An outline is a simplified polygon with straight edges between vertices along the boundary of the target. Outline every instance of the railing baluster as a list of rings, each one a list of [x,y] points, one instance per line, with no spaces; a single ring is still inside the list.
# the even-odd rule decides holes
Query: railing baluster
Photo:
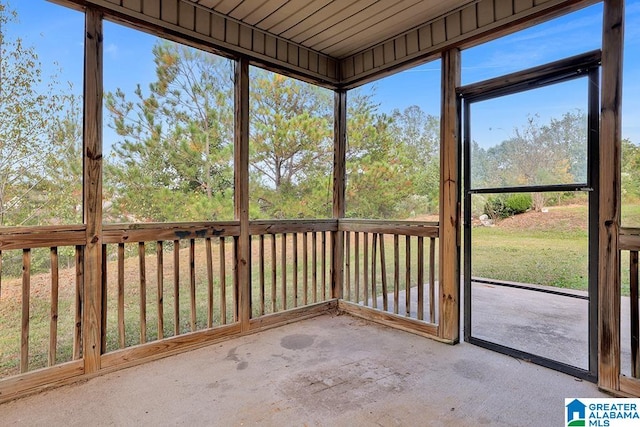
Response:
[[[405,238],[405,287],[406,309],[406,316],[409,317],[411,316],[411,255],[411,243],[410,236],[406,235]]]
[[[345,296],[347,301],[351,301],[351,273],[350,266],[351,268],[350,253],[351,255],[350,246],[350,238],[351,232],[345,232],[345,275],[344,279],[345,283]]]
[[[259,237],[259,284],[260,288],[259,292],[260,302],[260,315],[265,315],[265,261],[265,247],[264,236],[262,233]]]
[[[174,278],[173,282],[174,286],[174,335],[176,336],[180,334],[180,272],[179,274],[180,266],[180,242],[178,239],[173,241],[174,246],[173,250],[174,262]]]
[[[101,299],[102,303],[101,326],[101,354],[106,353],[107,341],[107,308],[108,294],[107,296],[108,271],[107,245],[103,244],[101,254],[101,266],[102,270],[101,279]]]
[[[76,360],[80,359],[82,355],[82,343],[81,339],[82,335],[82,302],[84,299],[84,292],[83,288],[84,280],[84,250],[82,246],[78,245],[75,251],[76,279],[75,317],[75,324],[73,346],[73,359]]]
[[[214,283],[213,274],[213,268],[212,249],[211,238],[207,237],[205,240],[206,260],[207,268],[207,328],[213,328],[213,281]]]
[[[369,275],[368,258],[368,233],[364,232],[363,235],[363,294],[364,306],[369,306],[369,292],[368,288],[369,284],[368,273]]]
[[[2,251],[0,251],[0,298],[2,294]]]
[[[56,364],[57,340],[58,310],[59,288],[59,276],[58,253],[57,247],[51,247],[50,250],[51,278],[51,296],[50,319],[50,323],[48,361],[48,366],[52,366]]]
[[[639,292],[638,288],[639,284],[638,269],[638,251],[630,251],[630,297],[631,329],[631,375],[635,378],[640,378],[640,362],[639,358],[640,332],[640,316],[638,302]]]
[[[327,271],[326,272],[327,262],[326,237],[326,232],[321,232],[321,236],[322,266],[322,301],[326,301],[326,293],[327,279],[326,275]]]
[[[316,303],[317,301],[317,233],[313,231],[312,236],[312,280],[313,302]]]
[[[360,248],[360,237],[359,232],[354,232],[354,263],[355,261],[354,270],[354,289],[355,297],[353,301],[356,303],[359,303],[360,293]]]
[[[308,233],[304,231],[303,236],[303,248],[304,246],[303,253],[303,305],[308,305]]]
[[[381,270],[382,291],[383,303],[383,310],[388,312],[388,294],[387,296],[388,288],[387,283],[386,262],[385,255],[384,234],[380,234],[379,237],[380,254]]]
[[[399,236],[396,234],[394,234],[394,314],[399,314]]]
[[[119,347],[124,348],[126,344],[125,339],[125,329],[124,296],[125,290],[124,292],[125,281],[124,283],[125,269],[124,263],[125,261],[125,247],[124,243],[118,243],[118,288],[117,293],[118,303],[118,325]]]
[[[293,232],[292,237],[293,264],[293,306],[296,307],[298,306],[298,234]]]
[[[164,289],[164,284],[163,249],[163,241],[156,241],[157,268],[157,317],[158,339],[164,339],[164,310],[163,304]]]
[[[138,245],[139,265],[139,275],[140,281],[139,285],[140,301],[140,344],[146,343],[146,278],[145,255],[145,243],[140,241]]]
[[[271,312],[274,313],[277,311],[276,302],[277,289],[276,276],[276,267],[277,263],[276,252],[276,235],[271,233]]]
[[[376,266],[377,244],[377,240],[378,234],[373,232],[372,237],[372,244],[371,267],[371,294],[372,306],[374,309],[378,309],[377,298],[377,287]]]
[[[190,239],[189,254],[190,278],[190,324],[192,332],[196,330],[196,288],[195,265],[195,239]]]
[[[435,324],[435,259],[435,238],[431,236],[430,240],[429,271],[429,300],[430,322]]]
[[[422,236],[417,236],[417,284],[418,291],[417,299],[418,297],[417,312],[418,320],[424,320],[424,240]]]
[[[287,292],[286,287],[287,289],[286,274],[287,267],[286,250],[286,241],[287,237],[286,233],[282,233],[281,238],[282,239],[281,244],[281,297],[282,301],[281,305],[283,310],[287,310]]]
[[[30,315],[29,311],[30,297],[30,274],[31,254],[30,249],[23,249],[22,266],[22,302],[21,325],[22,326],[21,337],[20,368],[20,372],[24,373],[28,371],[29,359],[29,320]]]
[[[220,254],[220,309],[221,323],[222,325],[226,324],[226,261],[225,244],[225,240],[224,236],[219,238]]]

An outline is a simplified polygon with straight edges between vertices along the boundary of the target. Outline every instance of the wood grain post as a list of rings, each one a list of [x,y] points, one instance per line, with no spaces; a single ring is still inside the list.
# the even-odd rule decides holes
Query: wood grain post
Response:
[[[102,204],[102,92],[103,88],[102,59],[103,35],[101,12],[88,8],[85,15],[85,57],[83,162],[83,216],[86,227],[86,242],[84,258],[84,294],[82,343],[85,373],[92,373],[100,370],[102,302]]]
[[[460,160],[461,154],[459,134],[458,100],[455,89],[460,85],[461,66],[460,61],[460,50],[452,49],[442,53],[442,92],[440,160],[440,200],[439,237],[440,241],[439,252],[439,282],[440,290],[439,337],[454,343],[459,342],[460,282]]]
[[[238,300],[236,300],[238,317],[243,331],[248,330],[251,312],[250,291],[250,266],[249,262],[250,248],[249,221],[249,61],[245,58],[241,58],[236,61],[235,74],[234,166],[234,219],[240,222],[240,234],[236,241],[236,281]]]
[[[345,90],[336,90],[334,96],[334,150],[333,173],[333,218],[338,221],[345,216],[346,162],[346,148],[347,94]],[[342,298],[343,290],[344,264],[344,233],[341,231],[337,230],[332,232],[332,276],[331,280],[332,292],[332,298]]]
[[[599,245],[598,298],[599,302],[598,329],[598,385],[604,389],[619,390],[620,362],[620,268],[619,243],[621,179],[621,116],[624,4],[624,0],[605,0],[603,17],[602,60],[602,72],[599,165],[600,176],[599,209]]]

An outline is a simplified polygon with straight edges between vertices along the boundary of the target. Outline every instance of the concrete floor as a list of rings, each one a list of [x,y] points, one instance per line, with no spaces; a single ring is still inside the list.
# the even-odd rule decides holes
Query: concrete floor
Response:
[[[560,373],[465,343],[451,346],[344,315],[324,315],[319,317],[288,325],[106,375],[81,383],[0,405],[0,424],[37,426],[136,425],[214,425],[234,426],[251,425],[274,426],[297,425],[316,426],[457,426],[486,425],[497,426],[564,425],[564,397],[607,397],[594,385]]]

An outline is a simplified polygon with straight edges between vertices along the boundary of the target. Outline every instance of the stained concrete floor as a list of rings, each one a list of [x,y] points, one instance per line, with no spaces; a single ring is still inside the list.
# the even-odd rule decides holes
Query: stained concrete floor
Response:
[[[37,426],[138,425],[242,426],[247,425],[276,426],[300,425],[311,426],[464,426],[481,425],[500,426],[563,425],[565,397],[608,397],[593,384],[577,380],[570,376],[465,343],[451,346],[345,315],[330,314],[291,324],[95,378],[91,380],[0,405],[0,424]]]

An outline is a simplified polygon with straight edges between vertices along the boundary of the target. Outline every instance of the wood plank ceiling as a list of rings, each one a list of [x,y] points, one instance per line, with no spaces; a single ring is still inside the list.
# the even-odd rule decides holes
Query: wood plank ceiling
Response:
[[[241,22],[297,44],[338,59],[347,57],[444,15],[476,0],[233,0],[189,0],[198,5],[233,20]]]

